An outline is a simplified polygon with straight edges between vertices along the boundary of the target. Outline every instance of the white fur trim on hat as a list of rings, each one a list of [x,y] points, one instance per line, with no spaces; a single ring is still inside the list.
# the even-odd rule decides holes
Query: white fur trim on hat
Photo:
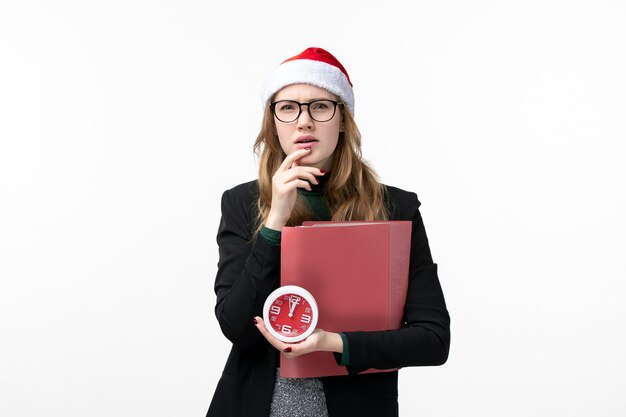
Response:
[[[266,106],[268,101],[272,95],[287,85],[303,83],[313,85],[324,89],[338,96],[345,103],[352,114],[354,114],[354,109],[355,101],[352,87],[345,75],[339,68],[330,64],[324,62],[307,59],[298,59],[283,63],[272,72],[264,82],[261,92],[262,106]]]

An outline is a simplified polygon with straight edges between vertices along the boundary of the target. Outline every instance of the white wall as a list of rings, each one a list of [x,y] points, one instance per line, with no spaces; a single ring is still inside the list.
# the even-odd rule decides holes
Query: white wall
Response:
[[[222,191],[257,175],[251,148],[260,123],[259,87],[264,77],[277,63],[309,46],[322,46],[336,55],[347,68],[355,85],[356,117],[364,137],[364,153],[385,182],[417,192],[452,319],[453,342],[449,362],[442,367],[405,369],[401,372],[400,403],[403,416],[623,416],[626,409],[625,309],[625,237],[624,157],[626,98],[626,5],[619,1],[491,1],[407,2],[391,7],[369,1],[272,2],[140,1],[2,1],[0,9],[0,416],[204,416],[230,347],[214,319],[212,286],[217,262],[216,232]]]

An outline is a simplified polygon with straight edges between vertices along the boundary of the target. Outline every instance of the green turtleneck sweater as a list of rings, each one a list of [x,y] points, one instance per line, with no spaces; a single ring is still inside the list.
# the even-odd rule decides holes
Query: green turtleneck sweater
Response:
[[[317,177],[319,184],[311,184],[311,191],[299,188],[297,193],[304,198],[312,212],[313,220],[319,220],[326,221],[332,219],[324,201],[324,190],[329,177],[329,172],[321,177]],[[271,243],[275,245],[280,245],[281,239],[281,232],[264,226],[260,232],[261,236],[266,239]],[[339,333],[343,341],[343,348],[341,365],[349,365],[349,354],[347,337],[343,333]]]

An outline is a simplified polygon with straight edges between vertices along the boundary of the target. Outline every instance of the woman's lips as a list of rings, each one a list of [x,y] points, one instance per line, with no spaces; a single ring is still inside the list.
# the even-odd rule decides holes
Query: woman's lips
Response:
[[[295,145],[297,149],[302,149],[311,148],[317,144],[318,140],[312,135],[302,135],[297,138]]]
[[[320,142],[317,141],[310,141],[312,142],[308,142],[300,143],[302,142],[296,143],[295,142],[295,146],[298,148],[296,149],[303,149],[315,146],[316,145]]]
[[[296,143],[300,142],[309,141],[317,141],[316,137],[312,135],[302,135],[297,138]]]

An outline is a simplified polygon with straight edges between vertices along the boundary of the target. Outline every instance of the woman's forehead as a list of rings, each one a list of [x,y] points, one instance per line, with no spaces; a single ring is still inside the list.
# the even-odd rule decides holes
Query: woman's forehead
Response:
[[[282,100],[286,100],[305,101],[315,99],[336,99],[336,96],[324,89],[308,84],[291,84],[279,90],[275,97],[275,101]]]

